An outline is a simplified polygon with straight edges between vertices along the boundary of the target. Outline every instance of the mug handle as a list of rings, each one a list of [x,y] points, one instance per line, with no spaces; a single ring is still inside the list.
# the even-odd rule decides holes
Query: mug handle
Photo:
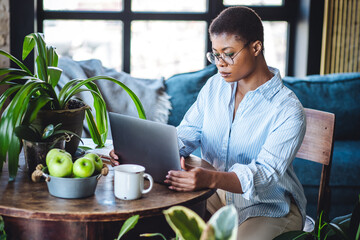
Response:
[[[146,173],[145,174],[144,172],[143,177],[148,179],[150,181],[150,185],[146,190],[145,188],[142,192],[142,194],[146,194],[146,193],[150,192],[151,188],[152,190],[153,184],[153,178],[151,177],[152,176]]]

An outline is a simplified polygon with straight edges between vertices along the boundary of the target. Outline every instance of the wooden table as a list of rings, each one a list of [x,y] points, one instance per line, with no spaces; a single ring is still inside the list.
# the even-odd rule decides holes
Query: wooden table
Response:
[[[141,199],[130,201],[125,201],[115,198],[113,190],[113,171],[111,170],[108,176],[100,178],[94,195],[84,199],[63,199],[54,197],[49,194],[45,182],[33,183],[29,178],[27,172],[19,170],[15,182],[8,182],[8,172],[5,164],[3,171],[0,175],[0,213],[3,217],[5,222],[5,229],[8,235],[8,239],[24,239],[28,240],[47,239],[115,239],[117,236],[124,221],[131,216],[139,214],[140,218],[136,227],[121,239],[138,239],[140,233],[150,233],[159,232],[169,236],[174,236],[161,211],[175,205],[181,205],[191,208],[200,215],[204,216],[206,199],[213,194],[214,190],[204,190],[193,192],[177,192],[169,190],[166,186],[155,183],[151,192],[145,195]],[[210,169],[214,169],[210,164],[195,157],[186,159],[188,164],[194,166],[200,166]]]

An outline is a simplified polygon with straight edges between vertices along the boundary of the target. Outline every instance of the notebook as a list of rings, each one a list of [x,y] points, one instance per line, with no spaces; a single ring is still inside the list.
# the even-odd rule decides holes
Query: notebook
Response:
[[[176,127],[157,122],[151,121],[116,113],[110,112],[109,114],[110,124],[113,141],[114,151],[119,157],[119,162],[122,164],[137,164],[145,167],[145,172],[151,175],[155,182],[164,184],[164,181],[169,170],[181,170],[180,159]]]

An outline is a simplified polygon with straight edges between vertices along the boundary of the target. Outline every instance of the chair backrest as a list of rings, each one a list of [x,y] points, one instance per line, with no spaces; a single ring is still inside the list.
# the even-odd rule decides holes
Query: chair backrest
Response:
[[[335,114],[327,112],[306,108],[305,107],[306,119],[307,123],[306,132],[301,146],[296,156],[298,158],[315,162],[322,164],[322,170],[320,182],[318,199],[317,214],[319,215],[321,211],[328,212],[329,208],[330,191],[329,184],[331,165],[333,149],[333,144],[335,120]]]

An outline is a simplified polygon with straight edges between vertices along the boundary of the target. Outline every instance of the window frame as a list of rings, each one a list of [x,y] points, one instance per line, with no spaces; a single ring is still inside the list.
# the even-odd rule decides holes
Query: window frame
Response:
[[[208,27],[213,19],[224,9],[230,6],[224,6],[222,0],[207,0],[206,12],[131,12],[131,0],[123,0],[123,11],[60,11],[44,10],[43,5],[43,0],[35,0],[31,1],[25,0],[18,0],[17,4],[10,4],[11,15],[22,11],[24,19],[15,21],[11,25],[11,30],[14,34],[17,28],[16,37],[11,39],[11,51],[16,52],[15,56],[21,56],[21,48],[23,36],[34,31],[43,32],[43,20],[115,20],[123,22],[123,46],[122,67],[124,72],[130,73],[131,37],[131,22],[138,20],[198,21],[205,21]],[[299,3],[300,0],[283,0],[283,6],[249,6],[257,12],[263,21],[284,21],[288,22],[288,32],[286,62],[286,75],[293,75],[294,71],[294,59],[297,18]],[[31,30],[31,21],[29,21],[25,29],[18,31],[19,27],[28,19],[34,19],[33,25]],[[211,50],[211,42],[207,33],[206,42],[206,52]],[[34,8],[34,13],[25,9],[32,9],[30,7]],[[208,64],[206,58],[204,55],[204,61]],[[19,36],[22,32],[23,34],[19,40]],[[23,10],[24,5],[28,6]],[[33,62],[30,57],[29,62]],[[12,20],[17,17],[13,17]]]

